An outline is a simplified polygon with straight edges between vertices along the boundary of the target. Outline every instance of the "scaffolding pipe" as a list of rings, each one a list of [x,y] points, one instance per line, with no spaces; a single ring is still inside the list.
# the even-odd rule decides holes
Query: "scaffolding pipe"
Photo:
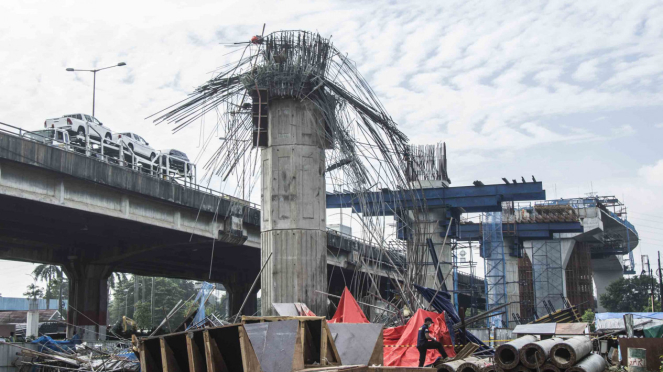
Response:
[[[439,372],[459,372],[461,371],[459,367],[465,363],[467,362],[478,361],[479,359],[475,357],[468,357],[468,358],[457,360],[452,361],[444,363],[441,364],[437,367]]]
[[[524,345],[520,352],[520,360],[522,364],[529,368],[534,369],[543,365],[548,358],[551,350],[555,345],[564,341],[562,338],[552,338]]]
[[[597,354],[590,354],[583,359],[577,364],[571,368],[568,369],[567,372],[602,372],[607,368],[607,364],[604,358]]]
[[[556,366],[561,369],[566,369],[572,367],[591,352],[593,348],[592,342],[588,336],[576,336],[554,346],[553,347],[550,352],[550,361]]]
[[[536,337],[531,335],[527,335],[501,345],[496,348],[495,357],[495,364],[500,368],[508,370],[514,369],[520,364],[519,351],[527,344],[538,341]]]
[[[457,372],[482,372],[484,368],[489,367],[487,366],[492,366],[492,362],[487,359],[483,359],[471,360],[467,359],[463,360],[464,362],[458,367]]]

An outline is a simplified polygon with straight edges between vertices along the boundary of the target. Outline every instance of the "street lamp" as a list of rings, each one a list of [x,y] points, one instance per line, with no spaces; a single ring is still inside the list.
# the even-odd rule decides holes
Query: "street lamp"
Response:
[[[96,73],[99,71],[116,67],[126,66],[126,62],[121,62],[116,65],[98,69],[82,69],[66,68],[66,71],[71,72],[76,72],[80,71],[85,72],[93,72],[94,77],[93,78],[93,100],[92,115],[94,118],[95,114],[95,105],[96,77]]]

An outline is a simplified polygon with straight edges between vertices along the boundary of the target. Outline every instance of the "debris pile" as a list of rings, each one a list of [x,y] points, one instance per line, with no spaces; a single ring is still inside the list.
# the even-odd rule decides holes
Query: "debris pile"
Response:
[[[105,372],[133,372],[139,370],[138,359],[131,349],[120,343],[112,352],[103,351],[97,348],[82,344],[76,335],[72,340],[62,341],[56,341],[47,336],[43,336],[27,345],[36,347],[32,348],[13,343],[0,342],[18,350],[17,354],[19,358],[16,364],[27,368],[31,371],[82,371]]]

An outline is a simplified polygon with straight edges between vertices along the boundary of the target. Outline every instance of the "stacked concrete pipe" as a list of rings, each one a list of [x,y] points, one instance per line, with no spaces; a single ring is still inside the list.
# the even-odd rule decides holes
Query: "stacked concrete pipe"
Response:
[[[528,335],[516,339],[507,343],[498,346],[495,352],[495,363],[499,369],[507,370],[511,370],[517,367],[520,363],[520,351],[525,345],[536,342],[537,338],[534,336]]]
[[[538,368],[537,372],[562,372],[560,369],[551,363],[546,363],[544,364]]]
[[[468,358],[463,361],[466,363],[462,363],[457,369],[457,372],[483,372],[484,368],[491,366],[493,364],[487,359],[482,359],[470,360]]]
[[[590,354],[584,358],[578,363],[572,367],[565,372],[601,372],[605,370],[607,366],[607,364],[604,358],[597,354]]]
[[[465,363],[479,361],[479,359],[474,357],[468,357],[468,358],[452,361],[443,363],[438,366],[437,365],[438,372],[460,372],[460,371],[459,367]]]
[[[588,336],[576,336],[565,341],[554,345],[551,349],[549,354],[550,360],[554,365],[560,369],[564,369],[571,368],[579,362],[586,356],[590,354],[593,348],[591,340]]]
[[[551,349],[556,345],[563,342],[564,340],[560,338],[553,338],[526,344],[520,350],[520,360],[522,364],[531,369],[535,369],[544,365],[549,356]]]

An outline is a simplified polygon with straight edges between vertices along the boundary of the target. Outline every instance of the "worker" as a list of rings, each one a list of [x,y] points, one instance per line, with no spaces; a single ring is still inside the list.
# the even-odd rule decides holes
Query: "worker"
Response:
[[[16,342],[16,338],[15,337],[14,332],[10,332],[10,335],[7,341],[10,342]]]
[[[429,317],[427,317],[418,332],[417,344],[417,348],[420,354],[419,359],[419,367],[423,367],[426,359],[427,350],[431,349],[435,349],[439,351],[443,359],[447,359],[447,355],[441,343],[437,341],[434,337],[430,335],[429,327],[433,324],[433,320]]]

